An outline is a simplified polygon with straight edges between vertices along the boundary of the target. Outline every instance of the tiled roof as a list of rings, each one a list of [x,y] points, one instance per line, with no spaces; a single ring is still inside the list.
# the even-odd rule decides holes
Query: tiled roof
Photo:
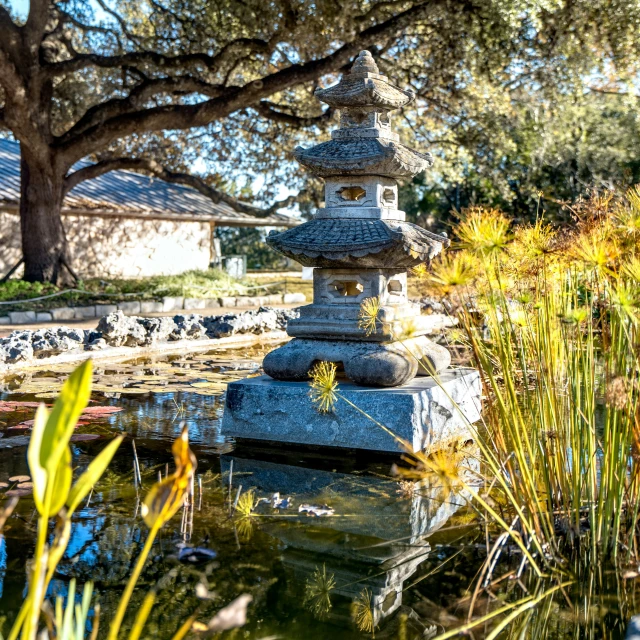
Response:
[[[66,213],[78,212],[117,215],[136,217],[170,217],[176,219],[183,217],[190,220],[197,218],[218,223],[224,226],[295,226],[299,221],[280,214],[273,214],[266,218],[259,218],[236,211],[224,203],[215,203],[191,187],[169,183],[162,180],[130,171],[118,170],[78,184],[66,197],[63,209]],[[11,207],[18,205],[20,196],[20,152],[19,143],[8,139],[0,139],[0,206]],[[90,164],[82,161],[75,168]]]

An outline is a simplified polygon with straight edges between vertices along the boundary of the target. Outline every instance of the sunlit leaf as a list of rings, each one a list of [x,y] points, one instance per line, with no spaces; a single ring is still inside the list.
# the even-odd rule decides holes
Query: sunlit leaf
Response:
[[[33,489],[34,500],[36,507],[42,515],[44,512],[44,503],[47,481],[47,471],[45,467],[41,462],[40,450],[44,432],[48,419],[49,413],[43,403],[37,409],[27,452],[27,457],[32,480],[34,486]]]
[[[87,360],[74,371],[65,383],[48,419],[42,438],[40,449],[40,463],[47,468],[50,474],[56,469],[71,436],[76,423],[88,403],[91,390],[91,361]]]
[[[137,614],[132,628],[128,636],[128,640],[137,640],[139,639],[145,624],[151,611],[156,598],[156,594],[154,590],[147,593],[147,594]]]
[[[172,447],[176,468],[176,472],[155,484],[147,495],[141,508],[141,512],[146,524],[152,529],[156,524],[161,526],[175,515],[184,502],[185,495],[196,467],[196,460],[189,447],[188,430],[186,426],[182,430],[180,437],[176,439]]]
[[[65,445],[63,449],[56,468],[53,473],[48,469],[49,475],[48,482],[54,481],[51,491],[51,500],[49,510],[49,515],[56,515],[60,510],[64,506],[71,487],[72,477],[72,457],[69,447]]]

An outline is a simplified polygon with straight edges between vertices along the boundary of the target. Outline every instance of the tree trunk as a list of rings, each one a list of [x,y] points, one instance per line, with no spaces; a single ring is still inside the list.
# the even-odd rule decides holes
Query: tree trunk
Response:
[[[21,189],[20,212],[22,243],[25,270],[23,279],[30,282],[48,282],[57,283],[61,277],[64,264],[69,264],[66,235],[62,224],[61,215],[63,196],[63,175],[57,175],[51,158],[37,158],[23,147],[21,157]]]

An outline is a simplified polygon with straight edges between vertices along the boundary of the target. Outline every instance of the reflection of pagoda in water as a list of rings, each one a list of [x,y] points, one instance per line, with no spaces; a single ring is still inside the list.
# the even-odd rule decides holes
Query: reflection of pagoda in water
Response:
[[[407,580],[430,555],[430,547],[425,538],[442,527],[453,513],[466,503],[464,496],[449,492],[427,481],[403,483],[404,498],[399,492],[401,483],[379,477],[349,474],[311,468],[307,460],[302,467],[234,456],[222,456],[221,467],[223,473],[227,472],[232,461],[234,476],[241,477],[245,488],[254,488],[258,497],[265,497],[277,492],[292,499],[291,508],[274,514],[269,508],[265,518],[257,518],[258,527],[285,545],[283,560],[289,579],[288,591],[295,599],[302,599],[307,584],[317,568],[334,577],[336,585],[331,594],[347,604],[357,601],[365,591],[369,594],[372,619],[376,626],[397,611],[402,604],[402,592]],[[305,503],[327,504],[334,508],[335,516],[311,517],[298,513],[298,506]],[[329,618],[338,624],[349,624],[349,606],[332,608]]]
[[[359,384],[378,386],[395,386],[408,382],[419,372],[418,360],[406,350],[425,360],[429,371],[441,371],[450,364],[447,350],[425,338],[431,329],[428,319],[420,316],[420,308],[407,299],[407,269],[429,261],[441,250],[447,239],[405,221],[405,214],[398,209],[398,180],[413,177],[432,165],[431,155],[414,151],[400,143],[398,134],[391,131],[390,112],[404,106],[413,99],[413,93],[396,88],[378,69],[370,53],[362,51],[350,71],[337,85],[316,92],[318,99],[340,110],[340,128],[332,132],[332,139],[307,149],[296,149],[296,159],[311,172],[325,181],[325,207],[318,210],[313,220],[282,233],[271,233],[266,241],[276,250],[306,266],[314,266],[314,303],[301,308],[299,318],[289,322],[287,330],[295,339],[268,355],[264,362],[265,373],[278,380],[305,380],[313,363],[318,360],[341,362],[348,377]],[[360,304],[367,298],[377,298],[380,305],[376,330],[362,327],[359,321]],[[410,326],[410,337],[399,343],[398,337],[406,335]]]

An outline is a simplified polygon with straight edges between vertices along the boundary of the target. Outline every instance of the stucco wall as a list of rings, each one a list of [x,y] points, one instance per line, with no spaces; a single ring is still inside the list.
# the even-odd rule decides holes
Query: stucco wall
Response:
[[[181,222],[116,218],[106,218],[66,215],[63,219],[69,242],[74,268],[81,277],[131,277],[176,274],[192,269],[207,269],[210,257],[210,228],[207,222]],[[20,229],[18,216],[0,211],[0,277],[20,259]]]

